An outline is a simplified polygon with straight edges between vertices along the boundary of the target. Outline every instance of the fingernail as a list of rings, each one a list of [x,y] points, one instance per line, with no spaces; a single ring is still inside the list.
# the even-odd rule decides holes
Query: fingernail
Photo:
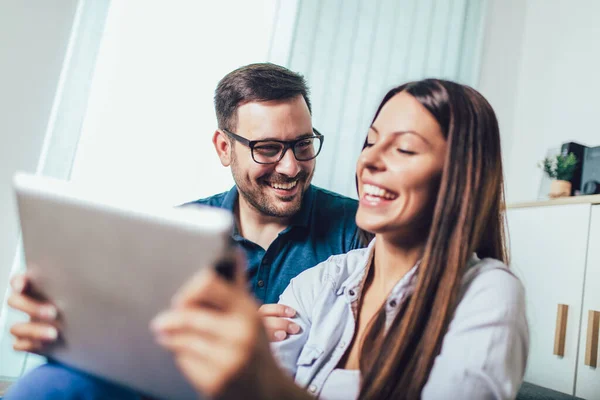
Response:
[[[285,339],[287,335],[285,331],[277,331],[274,333],[274,337],[278,340],[281,340]]]
[[[300,332],[300,326],[294,323],[290,323],[288,327],[288,331],[292,334],[296,334]]]
[[[154,318],[150,323],[150,329],[155,332],[159,331],[160,329],[160,322],[158,318]]]
[[[294,317],[296,315],[296,311],[293,309],[289,307],[286,307],[285,310],[285,314],[290,317]]]
[[[150,326],[151,329],[156,332],[163,330],[166,319],[164,314],[160,314],[157,316],[151,321]]]
[[[56,340],[58,336],[58,332],[56,328],[52,327],[48,328],[47,328],[45,332],[45,337],[50,340]]]
[[[46,306],[41,309],[41,317],[47,319],[52,320],[56,319],[57,315],[57,311],[55,307],[53,306]]]

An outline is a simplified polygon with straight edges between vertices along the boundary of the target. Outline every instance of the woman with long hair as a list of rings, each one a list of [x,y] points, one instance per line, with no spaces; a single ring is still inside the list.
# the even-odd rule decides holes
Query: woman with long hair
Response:
[[[366,248],[333,257],[293,279],[279,302],[298,311],[294,320],[302,331],[270,347],[254,302],[245,292],[241,273],[235,283],[224,282],[214,272],[204,271],[182,288],[171,309],[158,317],[153,324],[159,343],[173,352],[179,366],[198,391],[213,396],[279,399],[309,398],[316,396],[326,399],[447,399],[514,398],[522,381],[528,352],[528,333],[522,285],[507,267],[503,218],[503,179],[498,122],[490,105],[479,93],[470,87],[443,80],[429,79],[398,86],[387,93],[376,113],[357,164],[356,177],[360,203],[356,218],[359,227],[376,236]]]

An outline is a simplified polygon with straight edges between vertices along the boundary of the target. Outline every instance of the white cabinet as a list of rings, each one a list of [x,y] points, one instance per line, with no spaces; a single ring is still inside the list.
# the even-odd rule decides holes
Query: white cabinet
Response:
[[[599,330],[597,325],[589,329],[588,322],[590,319],[590,312],[595,313],[592,318],[600,319],[600,205],[592,206],[592,216],[590,224],[590,231],[588,243],[588,251],[583,302],[579,352],[579,361],[577,367],[577,371],[576,388],[575,392],[576,396],[587,399],[600,399],[600,356],[598,353],[598,340]],[[586,351],[590,351],[594,350],[595,354],[589,354],[591,358],[595,355],[597,367],[586,366]],[[596,344],[595,348],[592,346],[593,340]]]
[[[507,212],[510,243],[511,267],[522,280],[526,290],[527,312],[530,330],[530,351],[525,380],[531,383],[588,399],[600,399],[600,368],[584,366],[586,346],[588,310],[600,311],[600,207],[589,204],[573,204],[541,207],[511,208]],[[560,305],[569,307],[564,320],[564,331],[560,329],[559,309]]]

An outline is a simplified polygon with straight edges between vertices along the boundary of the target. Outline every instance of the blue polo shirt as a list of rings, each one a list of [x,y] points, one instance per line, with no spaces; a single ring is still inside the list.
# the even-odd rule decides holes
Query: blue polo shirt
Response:
[[[255,243],[241,236],[236,225],[232,238],[246,251],[248,262],[248,276],[250,289],[261,303],[277,303],[280,295],[288,285],[290,280],[305,270],[312,267],[325,260],[332,255],[344,253],[363,246],[355,220],[358,202],[346,197],[311,185],[306,191],[300,211],[293,217],[289,226],[281,232],[266,250]],[[199,204],[212,206],[234,211],[239,195],[235,185],[230,191],[192,202],[185,205]]]

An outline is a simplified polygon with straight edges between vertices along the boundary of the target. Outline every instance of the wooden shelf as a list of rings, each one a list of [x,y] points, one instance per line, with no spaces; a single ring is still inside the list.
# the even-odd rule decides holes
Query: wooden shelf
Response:
[[[521,208],[532,207],[539,207],[560,205],[573,204],[600,204],[600,194],[595,195],[586,195],[566,197],[550,200],[546,200],[527,202],[523,202],[511,203],[507,204],[507,209]]]

